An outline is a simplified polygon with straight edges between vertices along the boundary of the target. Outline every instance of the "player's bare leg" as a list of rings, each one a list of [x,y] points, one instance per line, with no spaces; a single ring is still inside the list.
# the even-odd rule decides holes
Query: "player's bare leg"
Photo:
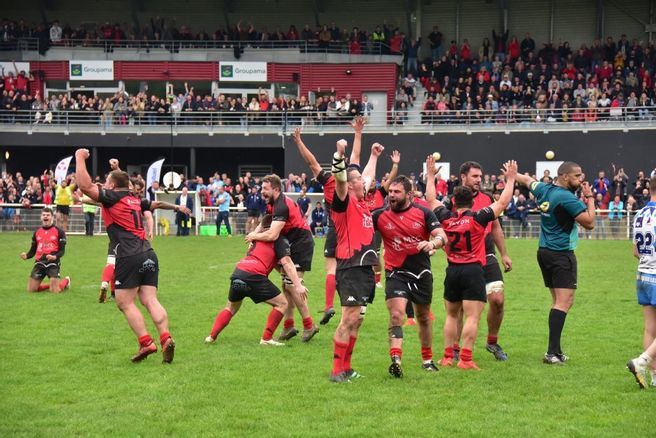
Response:
[[[270,312],[267,321],[260,343],[262,345],[283,346],[285,345],[272,339],[274,333],[281,321],[288,306],[287,300],[284,294],[280,294],[270,300],[266,301],[266,302],[273,307]]]
[[[295,302],[293,292],[288,291],[286,285],[286,277],[282,274],[282,289],[288,304],[288,305],[284,314],[284,318],[283,329],[278,337],[278,341],[286,341],[292,338],[298,334],[298,329],[295,328],[294,323],[294,316]]]
[[[548,324],[549,326],[549,339],[548,350],[544,357],[543,362],[547,364],[556,365],[562,364],[569,359],[562,351],[561,346],[561,336],[567,314],[573,304],[575,291],[574,289],[554,288],[550,288],[552,299],[552,307],[550,311]]]
[[[324,314],[320,322],[321,325],[326,325],[335,314],[334,305],[334,299],[336,291],[336,282],[335,278],[336,270],[336,259],[332,257],[325,257],[325,264],[326,275],[325,286],[325,301]]]
[[[464,324],[464,314],[461,306],[457,318],[456,327],[457,333],[451,346],[453,349],[454,355],[454,359],[456,362],[459,358],[460,348],[460,341],[462,337],[462,333]],[[446,310],[446,303],[445,308]]]
[[[303,327],[304,327],[302,338],[302,342],[309,342],[319,331],[319,327],[314,322],[309,309],[309,305],[307,300],[299,296],[293,292],[293,284],[289,278],[285,277],[283,281],[285,289],[285,295],[288,301],[293,303],[298,310],[302,318]],[[297,274],[303,282],[304,272],[298,270]],[[293,322],[293,309],[290,316]]]
[[[30,277],[28,280],[27,291],[32,293],[37,292],[42,292],[46,290],[49,290],[49,285],[44,285],[44,287],[41,286],[41,284],[42,280],[35,279]]]
[[[386,300],[386,304],[390,315],[390,319],[388,331],[389,333],[389,351],[391,362],[388,371],[393,377],[400,378],[404,375],[401,367],[402,355],[403,333],[403,324],[405,317],[405,310],[408,300],[405,298],[391,298]]]
[[[415,316],[418,326],[418,333],[421,347],[422,365],[423,369],[427,371],[437,371],[437,368],[433,362],[432,341],[432,325],[433,319],[431,316],[431,311],[430,304],[413,304]]]
[[[131,358],[133,362],[140,362],[149,355],[157,351],[157,347],[152,338],[147,331],[144,319],[135,302],[139,288],[132,288],[130,289],[120,289],[116,291],[116,304],[119,309],[124,315],[130,327],[138,339],[140,348],[137,354]]]
[[[498,337],[504,314],[504,305],[505,299],[504,292],[502,287],[495,286],[487,295],[488,305],[487,321],[488,329],[487,344],[486,349],[495,355],[495,359],[503,361],[507,360],[507,356],[503,350],[498,344]]]
[[[444,300],[446,313],[443,332],[444,332],[444,352],[443,357],[439,362],[440,365],[445,366],[452,366],[456,359],[453,345],[456,343],[460,335],[458,328],[459,322],[461,321],[460,316],[462,313],[462,302],[451,302],[447,300]]]
[[[363,320],[366,310],[366,306],[342,306],[341,318],[333,339],[334,343],[333,364],[333,368],[331,374],[331,381],[338,383],[348,381],[349,377],[359,375],[351,368],[351,358],[357,338],[358,332]]]
[[[465,320],[462,335],[462,348],[458,365],[459,368],[466,369],[479,369],[473,360],[473,356],[472,354],[480,319],[485,303],[481,301],[467,300],[463,300],[462,306],[465,316]]]
[[[52,277],[54,278],[50,278],[49,285],[49,291],[53,293],[60,293],[64,291],[64,290],[68,288],[69,281],[70,281],[68,277],[67,277],[62,280],[58,278]]]
[[[175,343],[171,337],[169,331],[168,316],[166,311],[157,298],[157,288],[154,286],[142,285],[139,289],[138,295],[143,306],[147,309],[158,332],[162,349],[163,359],[163,363],[171,363],[174,357]]]
[[[230,322],[233,316],[237,313],[241,306],[242,301],[235,301],[237,302],[228,301],[225,307],[222,311],[218,313],[211,329],[210,335],[205,339],[205,343],[214,343],[219,334]]]
[[[643,306],[643,311],[645,324],[643,338],[643,353],[638,357],[628,361],[627,367],[634,376],[641,389],[643,389],[650,385],[656,386],[656,351],[656,307],[652,306]],[[651,374],[651,382],[648,381],[648,374]]]

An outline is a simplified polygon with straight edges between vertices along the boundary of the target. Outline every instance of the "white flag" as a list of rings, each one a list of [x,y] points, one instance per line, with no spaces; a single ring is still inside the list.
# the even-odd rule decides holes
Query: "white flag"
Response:
[[[59,185],[61,181],[65,179],[68,173],[69,166],[71,161],[73,157],[69,156],[61,160],[58,164],[55,171],[55,179]]]
[[[152,186],[153,182],[159,182],[160,179],[161,169],[165,159],[161,159],[151,164],[147,172],[146,183],[146,188],[147,196],[149,197],[148,193],[148,189]]]

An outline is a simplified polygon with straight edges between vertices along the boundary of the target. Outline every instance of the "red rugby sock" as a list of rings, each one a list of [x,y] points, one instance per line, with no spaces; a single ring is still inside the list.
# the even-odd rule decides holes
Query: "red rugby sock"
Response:
[[[357,340],[357,337],[351,336],[349,340],[349,342],[346,353],[344,361],[344,370],[350,370],[351,368],[351,360],[355,344]]]
[[[332,375],[336,375],[344,371],[344,361],[347,351],[349,344],[340,342],[334,339],[334,349],[333,362]]]
[[[294,319],[292,318],[287,318],[289,319],[285,319],[283,327],[285,328],[283,329],[288,329],[294,327]]]
[[[267,341],[272,339],[274,333],[281,321],[284,315],[278,309],[274,308],[270,312],[268,316],[266,324],[262,337],[263,340]]]
[[[303,319],[302,321],[304,329],[306,329],[307,330],[312,328],[314,323],[313,324],[313,320],[311,316],[308,317]]]
[[[433,356],[432,349],[432,347],[422,347],[421,350],[421,356],[423,361],[427,361],[432,360]]]
[[[336,288],[336,282],[334,274],[329,274],[326,276],[325,287],[325,310],[334,307],[334,300]]]
[[[233,315],[229,310],[223,309],[217,316],[212,327],[211,331],[210,336],[215,339],[218,335],[229,323]]]

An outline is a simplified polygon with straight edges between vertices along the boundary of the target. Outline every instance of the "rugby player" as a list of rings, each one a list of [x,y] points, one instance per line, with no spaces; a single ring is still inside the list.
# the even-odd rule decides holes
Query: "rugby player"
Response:
[[[498,220],[494,220],[487,225],[485,231],[485,244],[486,258],[484,266],[487,299],[489,306],[487,317],[488,332],[487,337],[486,350],[493,354],[497,360],[505,361],[509,358],[498,342],[499,331],[504,317],[504,304],[505,300],[503,276],[496,254],[495,246],[499,251],[505,272],[510,272],[512,268],[512,261],[507,253],[503,230]],[[471,160],[462,164],[460,168],[461,185],[471,188],[474,194],[472,211],[478,211],[490,205],[494,202],[492,195],[481,191],[480,187],[483,173],[482,165]],[[459,350],[458,342],[462,328],[462,314],[458,327],[458,336],[454,348],[457,357]],[[457,210],[451,199],[445,202],[445,206],[453,211]]]
[[[65,232],[54,224],[54,216],[51,208],[46,207],[41,210],[41,227],[33,233],[31,247],[29,251],[20,253],[20,257],[24,260],[35,258],[35,262],[28,281],[27,292],[40,292],[48,290],[54,293],[59,293],[70,288],[70,277],[66,277],[60,281],[61,258],[65,255],[66,237]],[[41,285],[42,280],[47,276],[50,283]]]
[[[486,262],[485,239],[487,225],[498,218],[503,212],[512,198],[513,189],[517,168],[516,161],[505,162],[503,171],[507,182],[499,200],[477,211],[472,210],[475,194],[470,187],[463,185],[455,188],[453,199],[456,211],[446,208],[436,197],[435,184],[427,184],[426,197],[437,218],[441,222],[450,242],[445,248],[447,255],[448,265],[444,282],[444,296],[447,313],[444,326],[444,340],[445,344],[444,355],[439,364],[450,367],[454,360],[454,345],[458,336],[458,322],[463,312],[466,319],[462,331],[462,347],[457,366],[462,369],[479,369],[473,359],[473,348],[477,333],[479,321],[487,298],[485,283],[484,268]],[[431,154],[426,161],[428,181],[433,181],[436,173],[434,160]]]
[[[573,304],[577,281],[577,260],[574,252],[578,242],[578,224],[589,230],[594,229],[595,217],[595,205],[593,192],[588,182],[584,181],[582,169],[577,163],[567,161],[559,166],[556,178],[553,183],[538,182],[526,175],[517,175],[517,181],[521,184],[526,185],[534,196],[541,213],[539,247],[537,257],[545,285],[551,291],[552,303],[549,315],[549,339],[548,348],[542,362],[551,365],[563,365],[568,359],[561,349],[561,336],[567,314]],[[586,205],[573,193],[580,189],[588,205]]]
[[[246,240],[250,243],[257,241],[274,242],[282,235],[288,239],[291,249],[291,258],[296,267],[298,275],[302,280],[304,272],[311,270],[311,266],[314,246],[314,240],[306,220],[297,204],[282,193],[282,184],[280,179],[276,174],[265,176],[262,180],[262,196],[268,205],[267,210],[272,216],[272,222],[270,228],[264,231],[260,225],[254,232],[247,235]],[[292,291],[293,283],[283,271],[282,275],[283,287],[288,302],[283,329],[279,337],[279,341],[288,340],[297,335],[298,331],[294,326],[294,306],[296,306],[301,314],[304,328],[302,338],[302,342],[308,342],[319,332],[319,328],[314,322],[311,316],[307,299],[302,299]]]
[[[147,330],[143,316],[134,302],[137,296],[149,313],[157,329],[162,349],[164,363],[172,363],[174,356],[175,344],[169,332],[167,312],[157,299],[158,274],[159,269],[157,256],[148,241],[143,226],[142,211],[150,209],[152,204],[149,200],[139,198],[129,191],[130,180],[127,173],[117,170],[110,172],[102,189],[97,187],[86,170],[86,160],[89,156],[88,149],[78,149],[75,154],[76,164],[76,178],[78,185],[84,194],[94,200],[101,203],[106,213],[106,228],[111,242],[115,243],[116,267],[115,271],[116,301],[118,307],[124,314],[139,343],[139,350],[132,358],[132,362],[139,362],[159,350]]]
[[[635,216],[633,226],[634,256],[639,259],[636,287],[637,291],[638,303],[643,306],[644,324],[643,347],[645,351],[638,357],[630,360],[627,364],[628,369],[633,373],[640,388],[645,388],[647,384],[647,374],[650,370],[651,378],[650,385],[656,387],[656,332],[656,176],[652,176],[649,183],[651,199]]]
[[[323,316],[319,323],[322,325],[326,325],[335,314],[334,306],[336,262],[335,253],[337,241],[333,222],[330,214],[331,208],[330,203],[324,200],[327,214],[326,237],[324,248],[324,255],[326,275],[325,286],[325,304],[323,312]],[[299,152],[310,168],[314,178],[321,182],[324,187],[324,192],[333,192],[335,185],[334,177],[329,173],[325,173],[314,155],[309,150],[303,142],[301,136],[301,128],[296,128],[294,132],[294,139]],[[360,157],[362,132],[365,122],[362,117],[356,117],[351,124],[354,130],[353,148],[349,162],[359,167]],[[346,149],[347,144],[346,140],[342,139],[338,141],[342,143]]]
[[[357,168],[346,168],[345,157],[345,142],[337,142],[337,150],[333,157],[332,170],[335,181],[335,189],[324,193],[326,199],[332,206],[331,213],[337,237],[336,260],[336,286],[342,306],[341,319],[334,336],[333,366],[330,378],[332,382],[341,383],[360,376],[351,366],[351,359],[358,335],[368,304],[372,302],[375,294],[375,283],[373,267],[378,262],[374,246],[373,237],[374,233],[373,220],[364,200],[369,185],[374,181],[377,161],[384,149],[382,145],[374,143],[368,163],[361,174]],[[319,180],[323,185],[326,180]]]
[[[280,323],[287,308],[287,300],[277,287],[267,277],[279,262],[286,274],[293,282],[293,292],[305,300],[307,292],[296,272],[296,268],[290,257],[291,251],[289,243],[283,235],[274,242],[255,241],[250,247],[246,256],[236,266],[231,277],[231,282],[227,305],[217,316],[211,329],[210,335],[205,339],[205,343],[213,343],[219,334],[227,325],[240,308],[244,298],[249,297],[255,303],[265,302],[273,307],[269,314],[264,332],[260,341],[261,345],[282,346],[285,345],[272,339],[273,334]],[[265,215],[262,220],[262,230],[269,229],[271,222],[271,215]]]
[[[385,295],[387,307],[390,315],[389,332],[390,357],[392,362],[389,368],[390,375],[399,378],[404,374],[401,367],[403,335],[403,324],[408,302],[413,303],[421,346],[422,368],[427,371],[439,371],[433,362],[432,347],[432,321],[430,317],[430,308],[433,292],[433,279],[431,270],[430,255],[447,243],[446,236],[433,212],[429,209],[412,203],[414,192],[411,180],[404,176],[390,179],[388,189],[388,207],[373,212],[374,229],[381,234],[385,249],[384,259],[385,267]],[[399,155],[398,151],[393,151],[392,160],[397,165]]]

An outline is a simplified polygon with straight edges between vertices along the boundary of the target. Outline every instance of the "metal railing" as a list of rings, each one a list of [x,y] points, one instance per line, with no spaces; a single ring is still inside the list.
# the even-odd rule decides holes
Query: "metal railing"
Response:
[[[296,49],[303,53],[327,53],[377,55],[395,55],[387,44],[379,42],[363,42],[358,50],[353,50],[349,42],[337,41],[321,42],[317,40],[268,40],[264,41],[208,40],[124,40],[118,41],[99,38],[95,39],[66,39],[56,43],[51,43],[48,47],[91,48],[100,48],[106,53],[110,53],[117,49],[130,49],[136,52],[147,52],[161,50],[173,53],[189,50],[236,49],[240,50],[249,49],[271,50],[278,49]],[[21,38],[0,43],[0,50],[39,50],[39,40],[35,38]]]
[[[60,128],[66,130],[73,128],[86,131],[101,132],[116,130],[134,129],[138,132],[150,130],[161,132],[163,127],[185,132],[270,130],[288,132],[299,126],[321,129],[335,127],[343,127],[353,119],[354,113],[330,110],[320,111],[315,109],[299,110],[240,111],[210,109],[201,111],[159,112],[134,110],[124,108],[120,110],[97,111],[93,110],[0,110],[0,124],[5,129],[27,131]],[[383,126],[401,130],[507,130],[582,130],[656,127],[656,107],[626,107],[610,109],[599,109],[582,117],[580,109],[554,110],[519,109],[507,111],[472,110],[418,111],[412,113],[396,110],[367,117],[369,126]]]
[[[588,231],[579,226],[579,239],[608,240],[624,240],[631,239],[634,215],[638,212],[623,210],[619,211],[603,210],[597,210],[594,230]],[[46,205],[34,205],[28,208],[21,204],[0,204],[0,232],[23,231],[33,231],[40,227],[40,209]],[[500,217],[501,222],[506,238],[525,238],[538,239],[540,231],[540,214],[534,211],[522,218],[515,218],[504,215]],[[225,230],[216,225],[218,207],[214,206],[208,207],[202,206],[200,217],[194,218],[194,223],[191,234],[202,235],[225,235]],[[236,235],[243,235],[249,231],[248,217],[246,209],[241,207],[231,207],[229,217],[232,233]],[[85,233],[85,218],[80,204],[71,207],[68,224],[68,234],[80,235]],[[168,218],[155,214],[156,235],[175,235],[177,230],[175,224]],[[95,214],[94,235],[106,234],[99,211]]]

